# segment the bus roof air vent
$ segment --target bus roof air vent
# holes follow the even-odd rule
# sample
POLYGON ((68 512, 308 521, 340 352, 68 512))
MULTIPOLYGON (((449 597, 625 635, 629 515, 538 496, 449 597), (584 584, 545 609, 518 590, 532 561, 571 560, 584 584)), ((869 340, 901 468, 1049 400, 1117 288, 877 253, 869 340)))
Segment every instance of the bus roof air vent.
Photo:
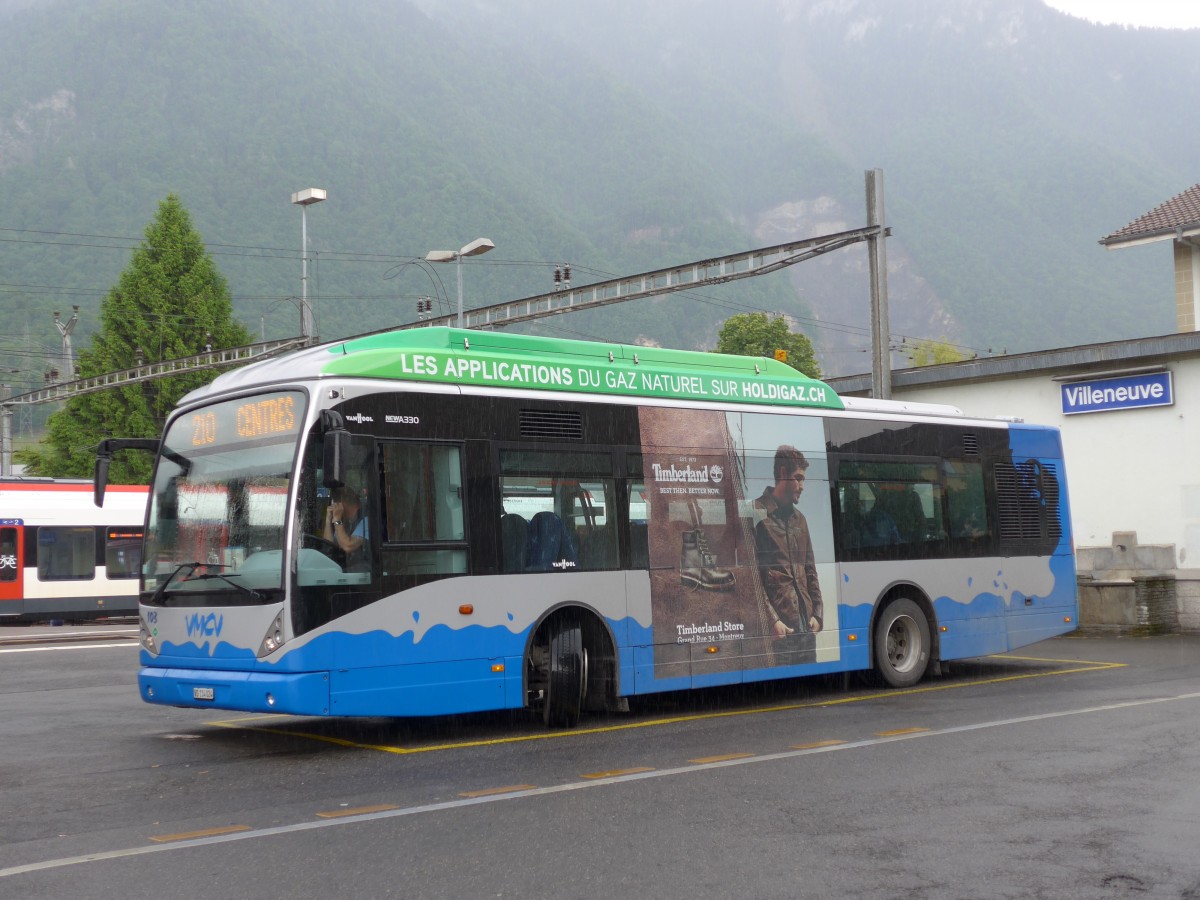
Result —
POLYGON ((974 433, 964 433, 962 440, 962 445, 964 454, 969 455, 979 455, 979 442, 978 435, 974 433))

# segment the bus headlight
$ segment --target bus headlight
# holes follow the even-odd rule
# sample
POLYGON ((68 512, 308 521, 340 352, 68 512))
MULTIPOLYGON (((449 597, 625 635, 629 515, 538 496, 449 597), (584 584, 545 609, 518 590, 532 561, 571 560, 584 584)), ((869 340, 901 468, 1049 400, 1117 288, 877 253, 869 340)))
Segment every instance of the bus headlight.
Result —
POLYGON ((139 623, 140 641, 142 648, 149 652, 157 655, 156 645, 154 636, 144 618, 139 617, 139 623))
POLYGON ((283 612, 281 611, 275 618, 263 639, 257 653, 257 658, 263 658, 277 651, 284 644, 283 631, 283 612))

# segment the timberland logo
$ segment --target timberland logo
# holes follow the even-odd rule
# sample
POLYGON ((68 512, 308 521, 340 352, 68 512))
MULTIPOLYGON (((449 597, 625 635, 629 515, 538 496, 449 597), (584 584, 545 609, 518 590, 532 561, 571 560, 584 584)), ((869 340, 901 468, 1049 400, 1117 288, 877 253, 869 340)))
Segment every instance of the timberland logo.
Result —
POLYGON ((702 484, 719 483, 723 478, 723 469, 719 466, 708 466, 694 467, 688 464, 680 468, 673 464, 665 467, 655 463, 651 465, 655 480, 659 482, 684 483, 698 483, 702 484))

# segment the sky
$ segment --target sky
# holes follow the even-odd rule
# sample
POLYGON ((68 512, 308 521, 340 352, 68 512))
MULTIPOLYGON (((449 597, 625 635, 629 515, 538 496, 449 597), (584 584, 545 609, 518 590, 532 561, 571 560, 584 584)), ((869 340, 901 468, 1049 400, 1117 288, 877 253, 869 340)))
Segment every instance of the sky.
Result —
POLYGON ((1177 28, 1200 28, 1200 3, 1189 0, 1044 0, 1049 6, 1072 15, 1103 24, 1117 24, 1144 27, 1177 28))

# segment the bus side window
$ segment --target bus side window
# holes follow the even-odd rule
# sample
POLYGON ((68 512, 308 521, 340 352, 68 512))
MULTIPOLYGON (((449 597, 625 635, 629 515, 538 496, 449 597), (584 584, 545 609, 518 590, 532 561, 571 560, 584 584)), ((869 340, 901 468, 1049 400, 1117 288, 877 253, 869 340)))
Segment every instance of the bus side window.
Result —
POLYGON ((401 573, 401 585, 410 587, 450 575, 464 574, 469 570, 463 501, 462 449, 456 444, 397 442, 381 443, 383 496, 381 500, 384 516, 381 529, 384 546, 382 569, 401 573))
POLYGON ((502 513, 500 523, 500 570, 509 572, 518 564, 519 526, 511 516, 519 516, 529 523, 529 538, 524 571, 564 572, 616 570, 619 566, 617 520, 613 513, 616 501, 616 481, 612 476, 612 458, 610 453, 559 451, 526 448, 501 450, 499 491, 502 513))
POLYGON ((863 546, 866 529, 866 514, 865 505, 860 494, 860 485, 856 483, 843 483, 838 485, 839 528, 838 535, 844 553, 854 554, 863 546))
POLYGON ((465 539, 460 448, 454 445, 403 443, 396 442, 382 445, 384 494, 383 501, 386 524, 385 541, 390 543, 413 541, 461 541, 465 539))
POLYGON ((616 524, 612 516, 614 484, 611 480, 605 479, 597 481, 580 483, 572 502, 572 522, 579 546, 579 559, 581 570, 610 570, 618 567, 618 556, 616 524))
POLYGON ((954 460, 948 460, 945 464, 945 483, 949 534, 952 539, 971 541, 987 541, 990 530, 986 499, 983 466, 981 462, 954 460))
POLYGON ((639 480, 629 482, 629 511, 630 567, 634 569, 649 569, 648 523, 649 519, 649 504, 648 495, 644 482, 639 480))
POLYGON ((501 571, 505 573, 515 573, 524 572, 528 564, 530 537, 529 532, 529 522, 522 516, 516 513, 504 513, 501 518, 501 540, 502 560, 501 571))

